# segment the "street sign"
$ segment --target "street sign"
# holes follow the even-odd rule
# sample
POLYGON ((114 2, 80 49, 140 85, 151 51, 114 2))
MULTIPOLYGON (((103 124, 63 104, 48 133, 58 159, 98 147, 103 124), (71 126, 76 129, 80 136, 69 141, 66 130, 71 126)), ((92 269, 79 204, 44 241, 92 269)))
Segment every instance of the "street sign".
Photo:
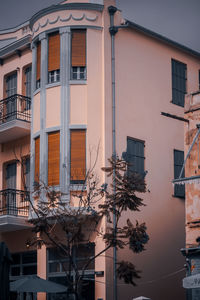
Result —
POLYGON ((198 274, 197 274, 190 276, 184 278, 183 281, 183 287, 187 289, 200 288, 200 273, 198 274))

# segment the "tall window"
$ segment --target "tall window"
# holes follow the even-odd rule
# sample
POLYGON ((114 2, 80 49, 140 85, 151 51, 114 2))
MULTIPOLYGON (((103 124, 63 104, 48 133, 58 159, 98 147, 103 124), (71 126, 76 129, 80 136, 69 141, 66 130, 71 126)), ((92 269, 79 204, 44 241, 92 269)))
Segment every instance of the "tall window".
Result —
POLYGON ((34 178, 35 182, 39 182, 39 178, 40 166, 39 168, 40 162, 40 137, 37 137, 35 140, 35 174, 34 178))
POLYGON ((55 185, 59 185, 60 171, 60 133, 58 130, 57 132, 53 132, 48 134, 48 185, 52 186, 55 185))
MULTIPOLYGON (((179 178, 180 174, 184 161, 184 152, 179 150, 174 150, 174 179, 175 179, 179 178)), ((184 198, 185 196, 185 185, 181 185, 175 184, 174 187, 174 196, 184 198)), ((183 173, 183 178, 185 175, 183 171, 183 173)))
POLYGON ((59 32, 57 32, 49 35, 48 44, 48 81, 49 83, 58 82, 60 79, 60 36, 59 32))
POLYGON ((140 140, 135 139, 128 137, 127 138, 127 160, 129 163, 129 169, 131 172, 135 172, 138 173, 143 176, 144 174, 144 142, 140 140))
MULTIPOLYGON (((31 98, 31 80, 32 68, 30 65, 23 68, 22 77, 22 95, 27 97, 30 98, 31 98)), ((28 99, 22 99, 21 102, 22 100, 21 106, 22 104, 22 111, 25 110, 29 110, 31 105, 31 101, 28 99)))
POLYGON ((14 95, 17 94, 17 73, 15 72, 10 75, 6 76, 5 81, 5 97, 9 97, 14 95))
POLYGON ((86 30, 72 30, 71 39, 71 79, 78 79, 76 80, 86 79, 86 30))
POLYGON ((40 40, 37 44, 37 58, 36 73, 36 89, 39 88, 40 88, 40 79, 41 63, 41 44, 40 40))
POLYGON ((86 132, 87 131, 79 129, 81 130, 71 130, 71 149, 70 153, 71 163, 70 174, 72 183, 80 183, 84 182, 85 178, 86 170, 86 132))
POLYGON ((184 107, 185 98, 186 90, 187 70, 187 65, 176 60, 172 59, 172 103, 184 107))
POLYGON ((22 160, 22 189, 25 189, 26 191, 30 191, 30 157, 24 157, 22 160))

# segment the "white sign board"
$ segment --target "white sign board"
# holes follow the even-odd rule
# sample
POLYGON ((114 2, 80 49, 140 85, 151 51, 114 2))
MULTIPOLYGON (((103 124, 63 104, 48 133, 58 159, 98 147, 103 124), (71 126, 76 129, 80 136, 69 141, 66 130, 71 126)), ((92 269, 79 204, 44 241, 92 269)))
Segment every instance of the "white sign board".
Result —
POLYGON ((195 288, 200 288, 200 273, 198 274, 197 274, 190 276, 184 278, 183 281, 183 287, 188 289, 195 288))

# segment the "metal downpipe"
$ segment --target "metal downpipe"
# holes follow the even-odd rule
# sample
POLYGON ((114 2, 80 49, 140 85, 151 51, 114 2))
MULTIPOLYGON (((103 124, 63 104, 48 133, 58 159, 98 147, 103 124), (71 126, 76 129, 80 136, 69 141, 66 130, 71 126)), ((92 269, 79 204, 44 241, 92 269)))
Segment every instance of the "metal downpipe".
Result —
MULTIPOLYGON (((116 113, 115 92, 115 34, 117 33, 118 29, 114 25, 114 15, 117 10, 117 8, 113 6, 108 6, 108 11, 110 15, 110 26, 109 31, 111 35, 111 61, 112 91, 112 156, 115 160, 116 156, 116 113)), ((117 254, 116 247, 114 247, 113 250, 113 300, 117 300, 117 279, 116 272, 117 254)), ((115 168, 113 171, 113 191, 114 195, 116 193, 115 176, 115 168)), ((113 226, 115 234, 116 234, 116 215, 114 210, 113 215, 113 226)))

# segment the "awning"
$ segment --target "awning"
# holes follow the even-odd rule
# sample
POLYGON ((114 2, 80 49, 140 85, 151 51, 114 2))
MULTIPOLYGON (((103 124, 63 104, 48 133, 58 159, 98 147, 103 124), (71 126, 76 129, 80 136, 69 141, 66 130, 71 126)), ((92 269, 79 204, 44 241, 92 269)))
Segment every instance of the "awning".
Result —
POLYGON ((200 288, 200 273, 194 275, 192 275, 184 278, 183 281, 183 287, 187 289, 200 288))

